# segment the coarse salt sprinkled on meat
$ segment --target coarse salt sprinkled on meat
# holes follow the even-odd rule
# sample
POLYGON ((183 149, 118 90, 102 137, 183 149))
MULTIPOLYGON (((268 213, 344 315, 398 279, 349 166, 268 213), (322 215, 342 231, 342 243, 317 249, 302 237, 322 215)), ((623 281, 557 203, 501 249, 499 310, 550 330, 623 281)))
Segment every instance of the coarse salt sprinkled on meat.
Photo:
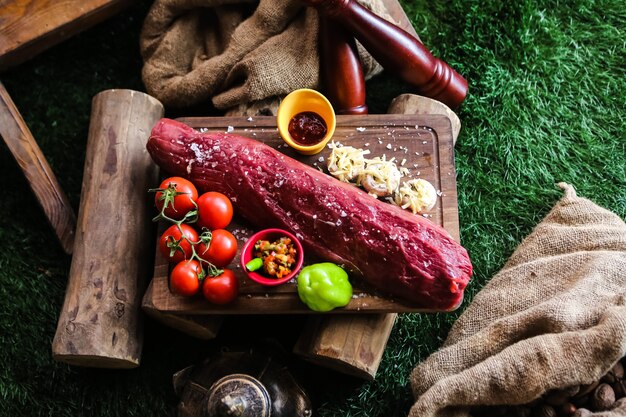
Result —
POLYGON ((195 156, 195 160, 199 163, 201 163, 204 161, 205 155, 202 151, 200 146, 196 143, 191 143, 189 147, 192 152, 193 152, 195 156))

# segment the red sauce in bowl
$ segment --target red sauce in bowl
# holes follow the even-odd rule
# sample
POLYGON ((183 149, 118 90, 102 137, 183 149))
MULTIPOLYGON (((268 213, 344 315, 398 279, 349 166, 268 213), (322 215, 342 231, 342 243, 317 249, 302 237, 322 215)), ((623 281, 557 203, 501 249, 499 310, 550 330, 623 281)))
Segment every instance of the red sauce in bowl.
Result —
POLYGON ((323 139, 327 132, 327 126, 325 120, 315 112, 308 111, 296 114, 290 121, 288 127, 288 131, 295 142, 301 145, 308 146, 314 145, 318 143, 323 139))

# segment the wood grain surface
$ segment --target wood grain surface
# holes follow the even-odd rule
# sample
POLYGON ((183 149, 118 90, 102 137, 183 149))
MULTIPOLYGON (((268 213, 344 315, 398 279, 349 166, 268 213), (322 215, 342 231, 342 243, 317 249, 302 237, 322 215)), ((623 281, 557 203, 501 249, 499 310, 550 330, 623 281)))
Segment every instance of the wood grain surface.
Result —
POLYGON ((107 90, 98 94, 93 99, 74 251, 65 297, 52 347, 53 359, 74 365, 110 368, 131 368, 139 365, 143 342, 140 302, 149 276, 153 247, 146 244, 146 233, 151 227, 150 197, 146 192, 158 179, 158 171, 145 148, 151 127, 163 114, 163 107, 159 101, 143 93, 130 90, 107 90))
POLYGON ((32 57, 38 53, 111 16, 131 4, 131 0, 2 0, 0 4, 0 71, 12 67, 32 57))
POLYGON ((76 221, 75 215, 67 197, 61 188, 55 175, 29 129, 4 86, 0 82, 0 134, 20 167, 45 214, 55 232, 64 251, 68 254, 72 254, 75 233, 76 221))
MULTIPOLYGON (((380 156, 395 157, 399 164, 410 170, 412 179, 419 177, 429 180, 441 194, 434 209, 426 215, 428 219, 443 226, 455 239, 459 239, 458 215, 453 142, 450 120, 444 115, 379 115, 351 116, 338 116, 334 139, 342 144, 370 150, 369 157, 380 156)), ((239 266, 238 255, 231 265, 240 282, 240 295, 235 302, 227 306, 212 305, 200 297, 186 298, 170 293, 168 286, 169 264, 160 256, 156 256, 152 288, 152 303, 157 311, 183 314, 286 314, 311 312, 298 298, 294 281, 274 288, 264 287, 247 279, 239 266)), ((325 161, 331 150, 327 148, 318 155, 307 157, 298 155, 282 142, 277 131, 274 117, 218 117, 214 118, 186 118, 180 120, 201 131, 210 132, 226 131, 260 140, 288 155, 317 168, 325 170, 325 161)), ((345 308, 334 310, 333 313, 382 312, 406 312, 423 311, 396 299, 392 299, 376 292, 359 282, 355 282, 354 298, 345 308)), ((254 231, 242 222, 234 220, 229 228, 237 238, 240 247, 254 231)))

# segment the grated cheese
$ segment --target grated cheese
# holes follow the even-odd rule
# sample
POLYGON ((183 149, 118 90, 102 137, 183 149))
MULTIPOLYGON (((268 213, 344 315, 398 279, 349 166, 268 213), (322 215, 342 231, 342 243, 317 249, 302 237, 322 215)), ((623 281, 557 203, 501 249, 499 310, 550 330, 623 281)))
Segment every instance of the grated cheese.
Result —
POLYGON ((410 209, 414 214, 423 213, 430 210, 435 206, 437 199, 437 193, 433 185, 429 182, 423 179, 414 179, 402 183, 402 184, 394 195, 393 203, 405 209, 410 209))
POLYGON ((375 184, 385 188, 388 194, 391 195, 399 186, 402 175, 398 169, 395 162, 395 158, 387 160, 384 154, 382 158, 376 157, 365 161, 365 167, 358 176, 357 185, 360 185, 368 177, 370 177, 371 181, 375 184))
POLYGON ((341 181, 348 182, 355 180, 365 167, 365 155, 370 154, 369 150, 363 150, 348 146, 342 146, 338 145, 333 142, 330 146, 332 150, 327 162, 329 173, 341 181))

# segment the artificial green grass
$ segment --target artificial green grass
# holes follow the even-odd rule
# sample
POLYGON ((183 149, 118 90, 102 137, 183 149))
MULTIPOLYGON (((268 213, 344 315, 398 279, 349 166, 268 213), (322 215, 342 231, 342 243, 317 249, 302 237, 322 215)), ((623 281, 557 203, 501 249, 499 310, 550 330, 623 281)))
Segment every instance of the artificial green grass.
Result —
MULTIPOLYGON (((481 0, 431 2, 402 0, 402 4, 421 37, 437 57, 442 57, 470 81, 470 95, 458 111, 463 127, 456 149, 461 237, 473 260, 475 276, 466 293, 465 307, 561 195, 554 183, 565 181, 574 185, 581 194, 626 218, 626 45, 626 12, 622 1, 512 2, 481 0)), ((171 374, 227 346, 244 346, 261 337, 274 336, 290 350, 302 318, 236 318, 227 320, 218 341, 197 341, 147 319, 142 367, 129 371, 109 371, 75 368, 52 361, 50 352, 71 258, 63 254, 16 163, 4 145, 0 147, 0 174, 4 189, 0 205, 0 238, 4 245, 0 255, 0 415, 69 416, 173 415, 177 401, 171 387, 171 374)), ((67 41, 1 76, 73 204, 78 209, 91 97, 106 88, 142 88, 137 36, 149 3, 144 1, 109 21, 67 41)), ((405 416, 412 402, 408 384, 411 368, 441 345, 457 313, 401 315, 393 331, 376 379, 366 383, 297 361, 290 363, 315 400, 316 416, 405 416)), ((368 82, 368 103, 372 112, 383 113, 393 97, 410 89, 387 74, 368 82)))

